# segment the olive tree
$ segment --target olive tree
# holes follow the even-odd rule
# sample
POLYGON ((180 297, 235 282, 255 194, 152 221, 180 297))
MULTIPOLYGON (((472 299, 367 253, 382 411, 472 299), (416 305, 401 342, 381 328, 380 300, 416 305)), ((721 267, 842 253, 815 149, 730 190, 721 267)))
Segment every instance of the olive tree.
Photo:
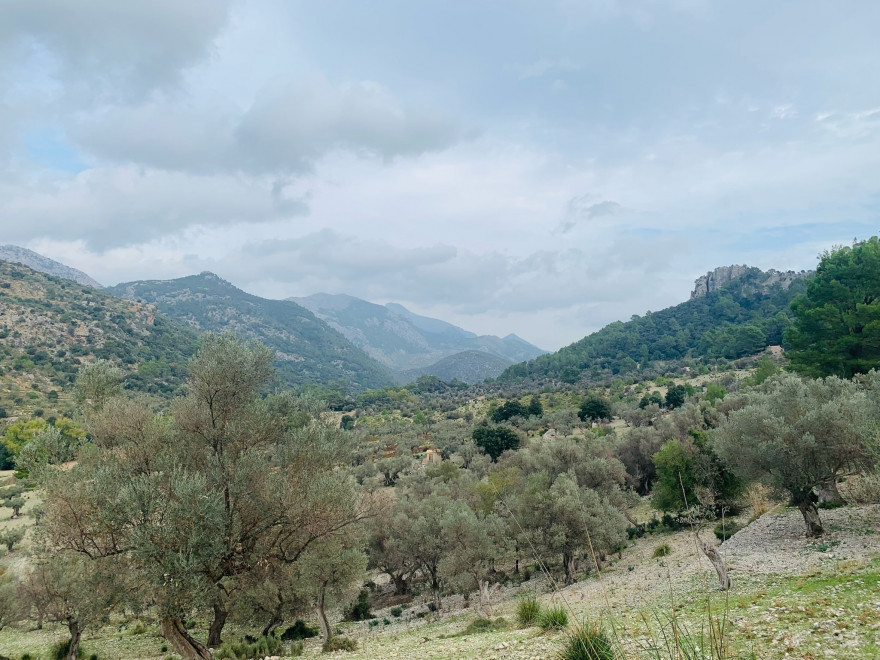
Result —
POLYGON ((726 420, 715 433, 714 448, 731 470, 742 478, 760 480, 788 494, 803 515, 808 536, 817 537, 824 532, 817 508, 814 487, 834 488, 838 474, 845 469, 858 469, 867 465, 870 460, 869 448, 875 432, 873 407, 865 393, 855 383, 835 377, 810 381, 790 374, 766 381, 762 388, 744 396, 741 407, 730 411, 726 420))
POLYGON ((252 580, 252 573, 274 563, 287 566, 296 562, 313 542, 330 537, 364 517, 365 508, 345 470, 345 444, 335 422, 302 415, 288 396, 265 397, 261 394, 272 377, 272 352, 262 346, 245 344, 230 335, 206 335, 201 352, 190 365, 186 396, 174 403, 170 415, 156 414, 151 401, 108 398, 86 409, 93 442, 79 450, 77 464, 67 471, 48 467, 41 472, 46 494, 46 526, 55 549, 75 552, 94 560, 116 556, 138 585, 140 602, 153 605, 160 619, 160 631, 185 660, 212 657, 208 647, 218 645, 233 601, 252 580), (184 619, 207 610, 213 614, 206 645, 194 638, 183 624, 184 619))

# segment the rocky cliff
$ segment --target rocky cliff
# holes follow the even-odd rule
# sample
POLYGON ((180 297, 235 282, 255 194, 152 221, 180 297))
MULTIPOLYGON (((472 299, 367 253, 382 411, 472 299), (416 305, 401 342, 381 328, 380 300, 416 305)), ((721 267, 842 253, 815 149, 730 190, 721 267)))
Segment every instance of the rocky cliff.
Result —
MULTIPOLYGON (((730 265, 716 268, 695 280, 695 287, 690 296, 692 300, 703 296, 722 287, 729 282, 739 278, 753 270, 758 270, 745 265, 730 265)), ((785 290, 796 280, 810 275, 813 271, 779 271, 771 269, 763 273, 766 277, 761 284, 765 289, 778 284, 785 290)))

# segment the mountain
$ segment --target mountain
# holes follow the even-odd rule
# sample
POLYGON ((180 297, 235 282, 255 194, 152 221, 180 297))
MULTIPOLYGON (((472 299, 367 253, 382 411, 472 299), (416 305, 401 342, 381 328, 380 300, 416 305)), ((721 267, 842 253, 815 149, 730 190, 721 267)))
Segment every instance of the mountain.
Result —
POLYGON ((212 273, 204 272, 198 275, 171 280, 140 281, 120 284, 107 289, 121 297, 153 303, 163 313, 199 331, 232 331, 242 336, 259 340, 275 351, 279 378, 286 387, 316 384, 335 386, 341 383, 354 391, 385 386, 394 382, 392 375, 383 367, 308 310, 292 301, 268 300, 246 293, 212 273))
MULTIPOLYGON (((444 358, 465 352, 482 352, 511 364, 539 356, 543 351, 512 334, 502 338, 489 335, 480 336, 445 321, 416 314, 396 303, 380 305, 347 295, 320 294, 290 299, 310 310, 375 359, 391 369, 406 375, 412 374, 431 373, 428 369, 444 358)), ((501 363, 496 360, 482 360, 487 364, 492 363, 491 372, 501 363)), ((452 375, 465 381, 464 373, 452 375)), ((462 359, 458 363, 464 365, 469 359, 462 359)))
POLYGON ((438 377, 444 381, 449 382, 456 379, 469 384, 480 382, 488 378, 494 378, 500 375, 513 362, 484 351, 472 350, 458 353, 445 357, 434 364, 424 368, 411 370, 403 373, 402 382, 408 383, 414 381, 421 375, 425 374, 438 377))
POLYGON ((124 381, 126 388, 159 394, 171 394, 183 383, 188 360, 197 350, 198 340, 194 332, 170 320, 147 305, 120 299, 101 290, 79 284, 68 279, 47 275, 23 265, 0 261, 0 406, 6 414, 13 416, 33 414, 34 410, 42 410, 46 416, 55 415, 73 407, 65 390, 71 385, 80 366, 97 359, 105 359, 121 368, 126 375, 124 381))
POLYGON ((0 260, 24 265, 36 271, 73 281, 83 285, 99 289, 104 287, 85 273, 77 269, 70 267, 27 249, 12 245, 1 245, 0 250, 0 260))
POLYGON ((616 322, 556 352, 510 367, 499 378, 503 380, 521 379, 557 379, 569 382, 580 380, 586 370, 596 377, 606 374, 633 374, 645 369, 653 362, 673 361, 685 358, 734 359, 761 351, 767 346, 781 344, 784 330, 790 324, 791 314, 789 304, 794 297, 805 290, 808 272, 788 273, 740 266, 718 269, 697 280, 695 293, 687 302, 656 312, 647 312, 644 317, 635 316, 628 322, 616 322))

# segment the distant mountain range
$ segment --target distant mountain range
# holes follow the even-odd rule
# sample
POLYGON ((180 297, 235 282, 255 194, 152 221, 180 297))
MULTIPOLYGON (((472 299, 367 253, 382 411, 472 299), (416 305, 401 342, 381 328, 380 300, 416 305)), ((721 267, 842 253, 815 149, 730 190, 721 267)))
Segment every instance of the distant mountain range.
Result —
POLYGON ((10 245, 1 245, 0 250, 0 260, 24 265, 36 271, 70 280, 86 286, 101 289, 102 285, 85 273, 77 269, 70 267, 32 251, 18 246, 10 245))
POLYGON ((138 281, 116 285, 107 290, 121 297, 154 304, 159 311, 200 331, 232 331, 244 337, 258 340, 275 350, 279 378, 282 385, 290 387, 312 384, 335 385, 340 383, 354 392, 390 385, 396 380, 390 372, 305 308, 291 301, 266 299, 246 293, 211 272, 204 272, 198 275, 169 280, 138 281))
POLYGON ((309 309, 373 358, 401 375, 400 380, 407 382, 425 372, 443 378, 442 373, 469 383, 498 375, 509 365, 536 357, 546 352, 511 333, 503 338, 490 335, 478 335, 441 320, 416 314, 396 303, 380 305, 347 295, 316 294, 306 297, 289 299, 309 309), (452 361, 447 360, 456 354, 460 356, 452 361))

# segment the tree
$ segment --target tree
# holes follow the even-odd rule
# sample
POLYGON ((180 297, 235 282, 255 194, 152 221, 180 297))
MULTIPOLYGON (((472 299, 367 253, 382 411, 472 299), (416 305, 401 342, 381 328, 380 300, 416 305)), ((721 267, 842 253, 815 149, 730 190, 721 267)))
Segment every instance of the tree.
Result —
POLYGON ((544 412, 542 403, 539 396, 533 395, 530 400, 529 404, 527 408, 527 413, 529 416, 542 417, 544 412))
POLYGON ((794 323, 785 336, 791 347, 787 354, 792 369, 805 375, 814 376, 835 375, 850 379, 854 374, 865 373, 880 365, 880 241, 876 236, 851 246, 837 247, 823 253, 815 274, 808 284, 806 293, 798 296, 792 301, 791 308, 795 318, 794 323))
POLYGON ((9 529, 0 535, 0 544, 5 545, 8 552, 12 552, 14 546, 22 541, 25 535, 25 528, 21 527, 9 529))
POLYGON ((792 374, 769 380, 760 390, 748 394, 740 401, 741 407, 731 410, 726 420, 715 433, 714 449, 732 471, 744 479, 760 479, 779 490, 787 492, 804 517, 808 536, 817 537, 824 532, 817 508, 814 488, 834 485, 838 474, 846 468, 855 470, 869 465, 871 444, 874 440, 874 408, 867 396, 854 382, 832 377, 821 380, 804 380, 792 374))
POLYGON ((185 660, 210 659, 209 649, 190 634, 182 621, 210 609, 214 615, 208 636, 210 646, 218 645, 231 605, 257 571, 274 564, 289 566, 297 562, 313 542, 334 536, 366 515, 364 502, 356 492, 344 467, 348 461, 348 448, 335 420, 300 415, 295 400, 284 395, 263 398, 262 391, 272 377, 273 354, 263 346, 247 345, 230 335, 205 335, 201 352, 190 364, 187 395, 174 403, 171 416, 154 414, 150 400, 113 398, 86 409, 93 441, 79 450, 76 465, 69 470, 49 469, 42 471, 45 486, 46 527, 56 549, 74 551, 95 561, 114 556, 136 580, 139 602, 154 605, 160 618, 160 631, 185 660))
POLYGON ((482 449, 495 462, 503 452, 510 450, 515 450, 519 447, 520 441, 519 437, 516 432, 509 428, 502 426, 480 426, 473 431, 472 436, 474 443, 482 449))
POLYGON ((583 421, 589 420, 593 423, 603 419, 610 419, 612 415, 612 411, 610 403, 605 399, 596 395, 590 395, 582 404, 578 413, 578 417, 583 421))
POLYGON ((339 543, 337 539, 323 539, 314 544, 306 553, 297 567, 297 577, 301 584, 305 585, 314 600, 315 609, 323 635, 325 647, 329 645, 333 632, 328 619, 327 610, 340 605, 348 600, 355 593, 362 583, 367 564, 367 557, 357 546, 360 542, 349 534, 348 543, 339 543))
POLYGON ((36 605, 39 626, 45 620, 66 625, 69 635, 66 652, 66 660, 75 660, 79 657, 81 636, 84 630, 105 620, 122 595, 123 587, 118 575, 112 569, 113 561, 91 562, 83 557, 70 553, 52 557, 42 555, 20 583, 19 593, 24 605, 30 610, 32 605, 36 605))
POLYGON ((680 385, 672 385, 668 388, 665 400, 666 407, 670 409, 678 408, 684 405, 688 391, 684 385, 678 384, 680 385))

